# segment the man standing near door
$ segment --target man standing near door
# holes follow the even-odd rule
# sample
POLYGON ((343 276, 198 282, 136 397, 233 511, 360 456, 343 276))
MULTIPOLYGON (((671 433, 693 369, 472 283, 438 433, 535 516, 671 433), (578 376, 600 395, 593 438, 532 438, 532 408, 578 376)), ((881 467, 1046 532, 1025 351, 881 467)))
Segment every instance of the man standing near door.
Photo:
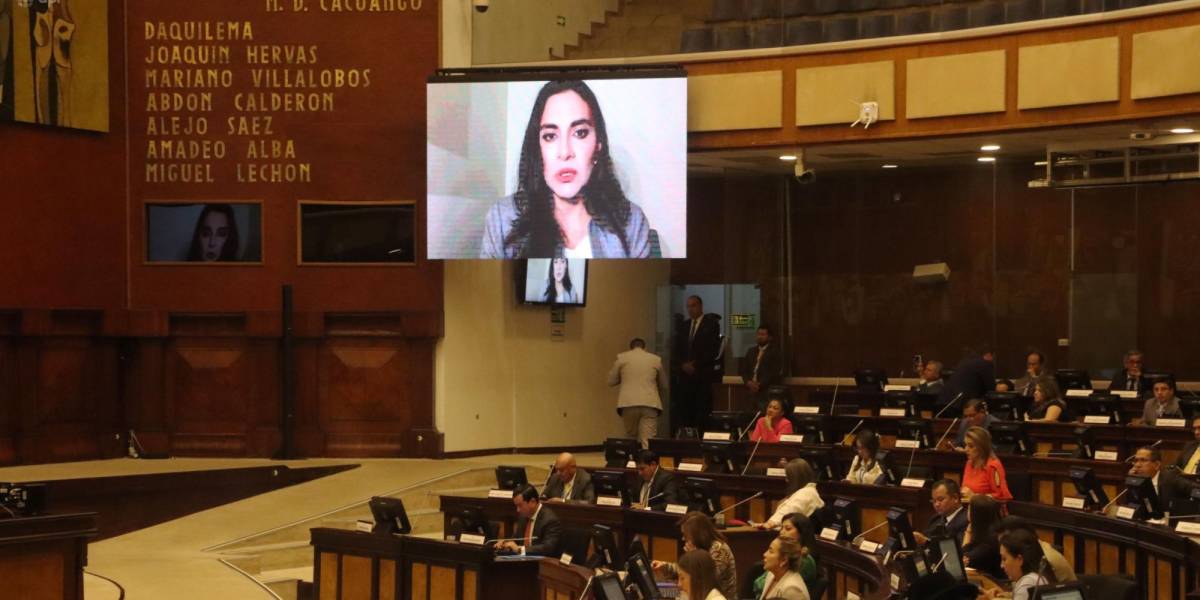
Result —
POLYGON ((718 357, 721 346, 720 316, 713 314, 705 314, 703 300, 697 295, 687 297, 687 318, 679 322, 675 334, 675 350, 672 355, 674 382, 672 393, 672 417, 674 428, 685 426, 701 428, 712 411, 712 384, 718 375, 718 357))

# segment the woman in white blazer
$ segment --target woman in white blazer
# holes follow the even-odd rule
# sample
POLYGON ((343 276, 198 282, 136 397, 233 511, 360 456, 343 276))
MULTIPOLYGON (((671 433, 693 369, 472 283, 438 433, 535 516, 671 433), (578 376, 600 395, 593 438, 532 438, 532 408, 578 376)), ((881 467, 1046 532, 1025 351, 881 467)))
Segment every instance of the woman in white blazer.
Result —
POLYGON ((801 546, 795 539, 775 538, 763 555, 765 571, 767 575, 762 594, 758 600, 811 600, 805 583, 799 571, 799 562, 802 557, 801 546))

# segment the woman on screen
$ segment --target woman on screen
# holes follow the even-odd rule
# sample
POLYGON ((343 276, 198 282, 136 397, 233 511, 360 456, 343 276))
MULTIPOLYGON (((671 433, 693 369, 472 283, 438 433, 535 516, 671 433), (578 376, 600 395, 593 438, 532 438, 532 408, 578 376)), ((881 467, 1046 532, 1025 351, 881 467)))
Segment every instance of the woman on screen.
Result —
POLYGON ((573 287, 570 277, 568 260, 564 258, 555 258, 550 261, 547 278, 547 286, 543 297, 543 301, 558 304, 579 304, 579 295, 573 287))
POLYGON ((486 217, 480 258, 644 258, 650 255, 650 227, 641 208, 627 199, 614 173, 605 121, 594 92, 581 80, 555 80, 544 85, 536 98, 523 138, 516 192, 493 205, 486 217))
POLYGON ((240 241, 232 207, 227 204, 205 204, 198 218, 193 233, 188 255, 188 261, 200 262, 227 261, 237 261, 240 241))

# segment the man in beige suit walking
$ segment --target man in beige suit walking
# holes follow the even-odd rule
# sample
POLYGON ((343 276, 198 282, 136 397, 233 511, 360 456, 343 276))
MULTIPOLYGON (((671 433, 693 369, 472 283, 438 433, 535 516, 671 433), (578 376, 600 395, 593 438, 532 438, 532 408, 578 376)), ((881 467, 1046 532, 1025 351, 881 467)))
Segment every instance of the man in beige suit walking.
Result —
POLYGON ((622 417, 627 437, 637 438, 643 449, 648 448, 648 439, 656 434, 658 417, 662 410, 661 394, 667 387, 667 380, 661 357, 645 350, 645 341, 639 337, 630 341, 630 350, 619 354, 608 376, 608 385, 620 386, 617 411, 622 417))

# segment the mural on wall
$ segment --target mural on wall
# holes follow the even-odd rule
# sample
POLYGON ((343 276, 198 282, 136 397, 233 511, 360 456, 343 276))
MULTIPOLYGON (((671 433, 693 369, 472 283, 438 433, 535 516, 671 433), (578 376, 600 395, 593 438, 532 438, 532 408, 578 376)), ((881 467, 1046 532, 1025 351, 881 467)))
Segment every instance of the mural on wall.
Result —
POLYGON ((107 3, 75 0, 0 0, 0 64, 4 65, 3 89, 4 108, 0 118, 56 126, 101 131, 109 130, 108 87, 108 42, 107 3))

